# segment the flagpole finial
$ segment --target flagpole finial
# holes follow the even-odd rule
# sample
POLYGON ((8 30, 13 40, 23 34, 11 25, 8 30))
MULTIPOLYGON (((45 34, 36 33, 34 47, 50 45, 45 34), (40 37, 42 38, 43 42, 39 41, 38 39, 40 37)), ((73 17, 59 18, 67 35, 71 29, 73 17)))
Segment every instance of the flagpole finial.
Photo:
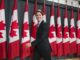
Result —
POLYGON ((55 1, 53 0, 52 0, 53 2, 55 1))
POLYGON ((37 4, 37 0, 35 1, 37 4))
POLYGON ((79 7, 80 9, 80 4, 79 7))
POLYGON ((58 5, 60 5, 60 0, 58 0, 58 5))
POLYGON ((66 3, 67 6, 67 0, 65 1, 66 3))
POLYGON ((44 4, 45 4, 45 0, 44 0, 44 4))
POLYGON ((78 8, 80 8, 80 2, 78 2, 78 8))
POLYGON ((54 0, 52 1, 52 5, 54 5, 54 0))
POLYGON ((58 0, 58 2, 59 4, 59 0, 58 0))
POLYGON ((73 6, 73 1, 71 1, 71 5, 73 6))

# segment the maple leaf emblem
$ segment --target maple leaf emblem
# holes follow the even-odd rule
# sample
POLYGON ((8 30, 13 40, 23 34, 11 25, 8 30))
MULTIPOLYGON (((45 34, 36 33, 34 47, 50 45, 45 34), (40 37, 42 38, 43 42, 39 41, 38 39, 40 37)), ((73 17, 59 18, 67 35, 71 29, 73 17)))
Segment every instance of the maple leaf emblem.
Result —
POLYGON ((62 36, 62 27, 60 26, 58 28, 57 26, 57 31, 56 34, 57 32, 57 37, 61 38, 62 36))
POLYGON ((26 21, 23 25, 23 30, 22 34, 23 38, 26 37, 27 37, 27 32, 25 31, 29 29, 29 26, 27 22, 26 21))
POLYGON ((48 29, 50 29, 49 32, 49 37, 52 38, 54 37, 54 33, 53 32, 55 31, 55 27, 53 26, 52 26, 48 29))
POLYGON ((4 25, 3 21, 0 21, 0 30, 4 30, 5 28, 5 23, 4 25))
POLYGON ((17 36, 16 31, 13 29, 18 29, 18 25, 17 21, 13 21, 15 22, 12 22, 11 27, 10 36, 12 37, 17 36))
POLYGON ((67 32, 65 32, 63 37, 66 38, 68 38, 68 36, 67 32))
POLYGON ((26 21, 23 25, 23 29, 26 30, 28 30, 29 29, 29 25, 26 21))
POLYGON ((33 24, 35 23, 32 23, 31 34, 32 37, 36 38, 37 27, 38 26, 33 24))
POLYGON ((16 31, 15 31, 12 29, 11 28, 10 35, 12 37, 17 36, 16 31))
POLYGON ((18 24, 17 21, 13 21, 15 22, 12 22, 11 28, 15 29, 18 28, 18 24))
POLYGON ((68 34, 68 30, 69 32, 67 25, 65 28, 64 26, 63 37, 65 38, 69 37, 68 36, 67 32, 68 34))
POLYGON ((25 37, 27 37, 27 32, 24 30, 22 34, 23 39, 25 37))
POLYGON ((73 26, 71 29, 70 27, 70 37, 73 38, 74 38, 74 36, 75 30, 73 26))
POLYGON ((0 34, 0 38, 3 38, 2 33, 1 31, 0 34))
POLYGON ((77 38, 80 38, 80 29, 77 29, 77 34, 76 32, 77 38))

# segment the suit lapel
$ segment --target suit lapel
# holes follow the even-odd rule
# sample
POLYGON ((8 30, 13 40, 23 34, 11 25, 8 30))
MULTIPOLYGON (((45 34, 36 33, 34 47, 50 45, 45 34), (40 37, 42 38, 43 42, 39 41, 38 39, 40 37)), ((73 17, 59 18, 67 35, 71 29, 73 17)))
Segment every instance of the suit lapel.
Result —
POLYGON ((39 26, 38 29, 40 28, 43 23, 43 21, 42 21, 39 26))
POLYGON ((37 33, 38 33, 43 25, 43 22, 45 21, 42 21, 37 29, 37 33))

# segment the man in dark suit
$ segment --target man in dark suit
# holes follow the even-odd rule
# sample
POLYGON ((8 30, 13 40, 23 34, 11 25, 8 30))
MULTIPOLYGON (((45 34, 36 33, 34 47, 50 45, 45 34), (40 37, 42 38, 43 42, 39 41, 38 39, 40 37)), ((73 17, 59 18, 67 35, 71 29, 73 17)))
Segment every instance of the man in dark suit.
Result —
POLYGON ((47 23, 46 23, 42 20, 42 16, 43 12, 42 14, 41 10, 38 10, 36 13, 36 17, 38 21, 38 27, 36 35, 36 40, 31 43, 31 45, 35 47, 34 53, 33 60, 40 60, 41 56, 44 60, 51 60, 51 56, 50 53, 51 55, 51 50, 48 38, 48 28, 47 23))

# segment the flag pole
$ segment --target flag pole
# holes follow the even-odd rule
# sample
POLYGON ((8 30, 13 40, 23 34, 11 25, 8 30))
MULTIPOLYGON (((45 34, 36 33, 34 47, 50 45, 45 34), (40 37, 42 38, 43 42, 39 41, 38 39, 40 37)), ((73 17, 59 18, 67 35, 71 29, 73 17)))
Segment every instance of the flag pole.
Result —
POLYGON ((34 5, 35 9, 34 7, 34 15, 36 13, 37 7, 37 0, 35 0, 34 5))
POLYGON ((26 1, 28 4, 28 0, 26 1))
POLYGON ((0 0, 0 4, 1 4, 1 0, 0 0))
POLYGON ((45 4, 45 0, 44 1, 44 6, 45 4))
POLYGON ((54 0, 53 0, 52 4, 54 7, 54 0))
MULTIPOLYGON (((45 14, 45 11, 43 9, 43 14, 45 14)), ((45 0, 44 1, 44 4, 43 4, 45 8, 45 0)))
POLYGON ((58 6, 60 1, 61 0, 58 0, 58 6))
POLYGON ((73 10, 73 2, 71 2, 72 8, 73 10))
POLYGON ((67 0, 66 1, 66 6, 67 4, 67 0))
POLYGON ((60 8, 60 4, 59 1, 61 0, 58 0, 58 8, 60 8))
POLYGON ((66 9, 67 7, 67 0, 66 1, 66 9))
POLYGON ((35 1, 36 7, 36 11, 37 9, 37 0, 35 1))
POLYGON ((37 5, 37 0, 35 1, 36 3, 37 5))

